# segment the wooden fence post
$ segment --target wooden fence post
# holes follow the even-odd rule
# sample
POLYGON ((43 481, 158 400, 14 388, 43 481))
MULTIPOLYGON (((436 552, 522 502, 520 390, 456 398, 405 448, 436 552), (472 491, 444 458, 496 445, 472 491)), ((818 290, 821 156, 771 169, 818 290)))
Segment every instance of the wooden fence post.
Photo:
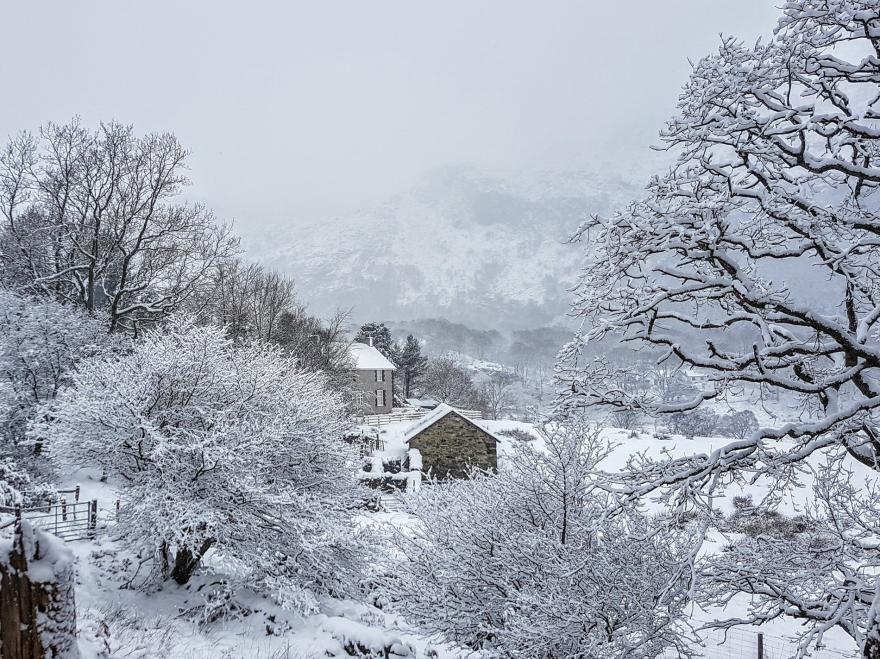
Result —
POLYGON ((764 652, 763 633, 758 632, 757 637, 757 659, 764 659, 764 652))
POLYGON ((90 504, 89 521, 88 525, 90 529, 93 533, 96 528, 97 524, 97 499, 93 499, 90 504))
POLYGON ((12 538, 0 542, 0 659, 77 659, 79 655, 76 639, 76 619, 74 589, 74 555, 61 541, 33 527, 26 520, 16 522, 12 538))

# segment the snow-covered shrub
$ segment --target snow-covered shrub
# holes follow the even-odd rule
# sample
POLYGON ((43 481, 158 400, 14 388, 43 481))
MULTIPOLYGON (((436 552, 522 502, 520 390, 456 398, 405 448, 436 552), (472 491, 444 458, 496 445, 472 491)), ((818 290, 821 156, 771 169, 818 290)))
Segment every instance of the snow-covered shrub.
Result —
POLYGON ((512 428, 510 429, 505 429, 499 430, 496 434, 507 437, 509 437, 519 442, 532 442, 535 438, 533 434, 519 428, 512 428))
POLYGON ((49 504, 58 500, 58 495, 55 487, 47 483, 35 483, 27 472, 18 467, 10 458, 0 459, 0 507, 7 507, 20 506, 27 508, 49 504))
POLYGON ((774 509, 764 505, 754 505, 752 495, 747 496, 738 496, 734 498, 734 512, 720 523, 725 530, 745 534, 753 537, 766 536, 789 537, 793 535, 809 531, 811 526, 807 518, 803 515, 787 516, 774 509))
POLYGON ((622 410, 612 413, 612 422, 615 427, 627 430, 631 430, 637 428, 641 418, 641 416, 638 411, 632 410, 622 410))
POLYGON ((678 412, 671 414, 667 420, 667 427, 673 433, 680 434, 688 438, 692 438, 696 436, 710 436, 714 434, 718 426, 719 420, 719 416, 711 410, 704 408, 700 408, 691 412, 678 412))
POLYGON ((353 607, 342 616, 317 615, 311 622, 320 636, 326 639, 324 648, 325 656, 340 657, 349 656, 364 659, 415 659, 417 655, 415 649, 400 638, 398 634, 384 630, 379 620, 372 615, 358 615, 358 607, 353 607))
POLYGON ((21 296, 5 290, 0 290, 0 437, 15 445, 22 440, 27 422, 33 417, 38 406, 54 398, 78 361, 100 354, 117 341, 108 336, 105 325, 80 310, 45 299, 21 296))
POLYGON ((388 565, 384 596, 413 622, 432 632, 474 648, 491 648, 500 656, 561 657, 584 656, 652 658, 684 644, 678 626, 685 614, 687 582, 676 568, 690 541, 687 532, 667 530, 633 509, 605 519, 606 499, 594 490, 593 469, 608 452, 596 433, 580 421, 544 429, 545 453, 523 443, 497 476, 481 475, 424 489, 407 503, 420 523, 396 536, 396 544, 404 560, 388 565))
POLYGON ((162 615, 146 618, 141 610, 119 602, 103 602, 97 606, 78 609, 78 627, 81 646, 91 651, 92 655, 100 659, 108 659, 112 657, 150 657, 150 659, 169 659, 180 656, 181 635, 173 615, 162 615))
POLYGON ((726 415, 721 416, 718 420, 716 431, 720 436, 741 439, 758 430, 759 424, 755 415, 751 410, 742 410, 726 415))
POLYGON ((197 327, 185 319, 177 319, 163 331, 148 332, 129 354, 85 363, 32 432, 51 441, 53 459, 65 467, 95 466, 121 482, 120 531, 130 544, 154 556, 154 575, 186 583, 208 550, 214 549, 232 572, 252 586, 272 592, 281 602, 305 608, 313 604, 314 593, 344 593, 358 578, 358 540, 349 516, 358 503, 354 451, 341 440, 345 422, 341 397, 327 388, 324 374, 300 370, 294 361, 265 343, 251 343, 235 348, 220 327, 197 327))

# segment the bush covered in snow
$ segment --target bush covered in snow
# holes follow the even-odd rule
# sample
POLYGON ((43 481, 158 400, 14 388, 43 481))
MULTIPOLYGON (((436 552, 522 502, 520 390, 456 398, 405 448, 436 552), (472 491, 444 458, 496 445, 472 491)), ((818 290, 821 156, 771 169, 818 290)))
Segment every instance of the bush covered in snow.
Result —
POLYGON ((807 518, 803 515, 786 516, 777 510, 766 505, 755 504, 751 495, 733 497, 734 512, 719 524, 725 530, 745 534, 752 537, 767 536, 788 537, 809 531, 811 526, 807 518))
POLYGON ((497 431, 497 434, 502 436, 509 437, 519 442, 532 442, 536 437, 531 433, 525 430, 518 428, 509 428, 497 431))
POLYGON ((670 432, 683 435, 688 438, 714 436, 743 439, 758 429, 759 425, 755 414, 749 410, 738 411, 725 415, 720 415, 708 408, 699 408, 693 411, 672 413, 666 420, 666 426, 670 432))
POLYGON ((497 476, 482 476, 425 488, 408 504, 420 523, 397 536, 396 542, 404 560, 389 566, 385 587, 388 596, 411 620, 430 631, 473 648, 493 649, 499 656, 569 657, 573 656, 656 657, 668 648, 681 648, 684 642, 678 626, 685 614, 687 580, 675 567, 691 543, 686 532, 668 531, 633 509, 605 519, 606 501, 594 488, 591 472, 606 452, 596 433, 580 421, 543 430, 546 453, 522 443, 508 464, 497 476))
POLYGON ((754 432, 758 430, 759 426, 756 416, 751 410, 743 410, 719 417, 716 431, 720 436, 732 438, 742 439, 754 432))
POLYGON ((59 498, 55 487, 45 483, 35 483, 27 472, 19 468, 11 458, 0 459, 0 507, 6 507, 21 506, 25 508, 43 505, 51 503, 59 498))
POLYGON ((712 436, 715 432, 719 422, 719 416, 711 410, 705 408, 701 408, 690 412, 677 412, 668 416, 666 420, 666 426, 670 432, 682 435, 688 438, 692 438, 696 436, 712 436))
POLYGON ((221 328, 196 326, 180 318, 161 331, 148 332, 129 354, 90 362, 82 366, 32 433, 51 442, 53 459, 66 468, 94 465, 121 483, 120 531, 128 543, 152 556, 155 577, 186 583, 208 550, 215 550, 235 574, 255 587, 264 587, 285 603, 301 607, 313 605, 315 593, 344 593, 358 581, 358 544, 350 516, 360 497, 354 478, 354 453, 341 439, 344 423, 341 398, 328 388, 323 374, 299 370, 294 361, 261 342, 234 347, 221 328))
POLYGON ((74 366, 79 360, 101 354, 112 342, 103 324, 82 311, 48 300, 22 296, 0 289, 0 438, 14 445, 23 439, 27 422, 33 417, 38 406, 53 399, 68 380, 74 366))

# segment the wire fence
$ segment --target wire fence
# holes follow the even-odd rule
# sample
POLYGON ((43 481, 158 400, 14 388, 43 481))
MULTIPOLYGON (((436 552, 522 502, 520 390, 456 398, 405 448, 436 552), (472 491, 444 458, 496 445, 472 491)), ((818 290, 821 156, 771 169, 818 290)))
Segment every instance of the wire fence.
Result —
MULTIPOLYGON (((728 630, 718 629, 706 629, 697 633, 703 642, 702 655, 708 659, 790 659, 796 656, 799 644, 792 638, 760 632, 747 628, 733 628, 728 630)), ((862 655, 856 650, 846 652, 830 648, 810 650, 809 658, 814 659, 857 659, 862 655)), ((704 623, 709 621, 691 620, 697 623, 704 623)))

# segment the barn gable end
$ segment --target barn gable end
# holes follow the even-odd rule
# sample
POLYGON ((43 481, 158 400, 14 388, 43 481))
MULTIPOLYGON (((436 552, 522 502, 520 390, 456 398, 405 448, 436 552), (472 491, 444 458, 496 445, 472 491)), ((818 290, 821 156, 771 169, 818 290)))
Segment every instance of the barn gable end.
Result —
POLYGON ((409 446, 419 450, 422 456, 423 470, 438 478, 466 478, 472 468, 497 471, 497 440, 493 435, 451 408, 442 410, 436 410, 414 426, 406 440, 409 446))

